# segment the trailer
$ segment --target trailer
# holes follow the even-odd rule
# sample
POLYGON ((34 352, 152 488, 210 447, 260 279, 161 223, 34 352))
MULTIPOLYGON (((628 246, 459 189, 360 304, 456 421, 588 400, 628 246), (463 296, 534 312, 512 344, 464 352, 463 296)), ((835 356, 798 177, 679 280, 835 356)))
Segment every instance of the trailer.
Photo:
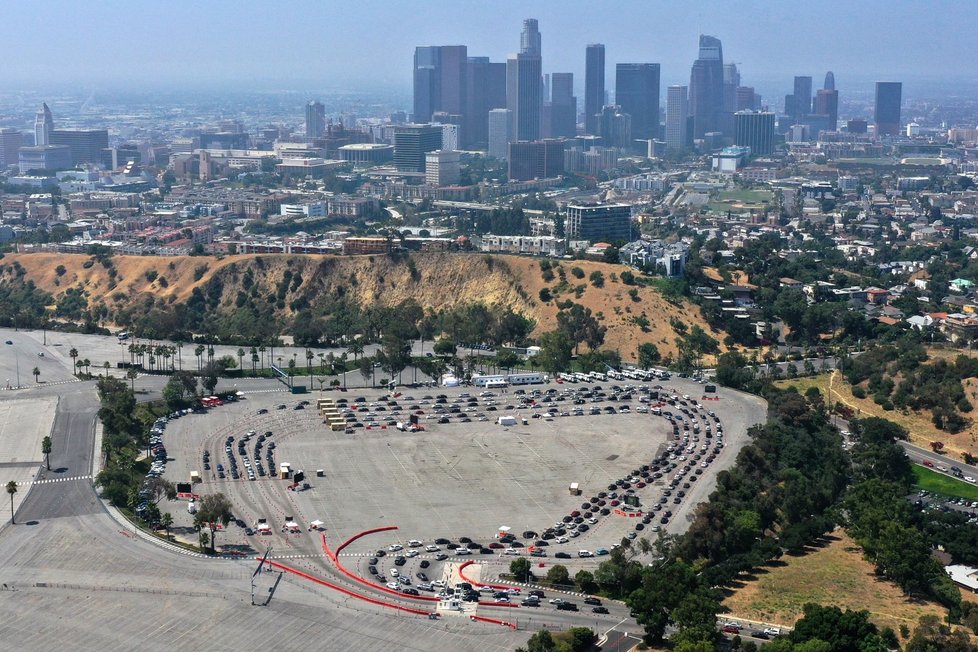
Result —
POLYGON ((579 483, 575 482, 569 485, 569 491, 570 495, 575 496, 582 494, 579 483))
POLYGON ((517 385, 540 384, 547 382, 547 376, 541 373, 535 372, 530 372, 526 373, 516 373, 510 374, 505 377, 507 381, 510 385, 517 385))

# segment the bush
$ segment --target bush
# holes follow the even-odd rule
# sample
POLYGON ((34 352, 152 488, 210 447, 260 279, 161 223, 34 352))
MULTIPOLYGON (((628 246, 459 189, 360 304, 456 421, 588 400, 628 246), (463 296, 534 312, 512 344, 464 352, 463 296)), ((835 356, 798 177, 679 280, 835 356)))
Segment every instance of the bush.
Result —
POLYGON ((584 278, 585 274, 584 270, 577 266, 571 268, 571 274, 576 278, 580 279, 584 278))
POLYGON ((542 288, 539 292, 539 297, 542 302, 547 303, 551 301, 553 297, 551 292, 549 288, 542 288))
POLYGON ((866 398, 866 393, 865 389, 859 386, 852 386, 852 392, 853 396, 857 398, 862 399, 866 398))
POLYGON ((589 279, 593 286, 599 288, 603 287, 604 283, 604 276, 602 272, 598 271, 595 271, 590 274, 589 279))

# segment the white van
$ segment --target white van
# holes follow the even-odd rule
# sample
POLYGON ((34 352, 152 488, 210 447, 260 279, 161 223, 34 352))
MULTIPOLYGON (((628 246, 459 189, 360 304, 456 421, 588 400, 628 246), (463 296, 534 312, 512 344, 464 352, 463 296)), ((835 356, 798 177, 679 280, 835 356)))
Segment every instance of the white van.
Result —
POLYGON ((592 557, 593 555, 592 551, 586 550, 579 550, 578 554, 579 558, 585 558, 592 557))

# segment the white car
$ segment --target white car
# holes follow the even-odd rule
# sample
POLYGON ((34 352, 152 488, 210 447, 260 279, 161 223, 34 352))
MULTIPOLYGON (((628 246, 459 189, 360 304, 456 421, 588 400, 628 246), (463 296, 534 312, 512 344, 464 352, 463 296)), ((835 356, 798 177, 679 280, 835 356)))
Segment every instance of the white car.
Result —
POLYGON ((504 550, 504 554, 509 555, 518 555, 520 554, 520 550, 515 548, 508 548, 504 550))
POLYGON ((411 550, 406 551, 405 556, 411 558, 419 555, 419 551, 415 549, 411 549, 411 550))
POLYGON ((395 578, 399 577, 399 573, 398 569, 394 568, 390 568, 392 569, 389 569, 389 575, 394 578, 395 578))
POLYGON ((420 547, 422 544, 422 542, 418 540, 410 540, 408 544, 410 548, 411 547, 420 547))
POLYGON ((462 555, 466 555, 470 554, 470 550, 468 548, 464 548, 460 547, 461 548, 456 548, 454 552, 455 554, 460 556, 462 555))
POLYGON ((390 582, 386 585, 388 589, 397 590, 401 587, 400 586, 398 582, 390 582))
POLYGON ((774 627, 768 627, 763 630, 765 634, 773 636, 777 636, 781 634, 780 628, 774 627))
POLYGON ((426 551, 431 552, 436 552, 440 550, 440 549, 437 545, 431 544, 426 546, 426 551))
POLYGON ((976 483, 976 479, 974 477, 970 476, 964 476, 964 480, 970 483, 976 483))
POLYGON ((395 543, 396 544, 392 544, 388 547, 388 551, 395 552, 395 551, 399 551, 403 549, 403 546, 395 543))
POLYGON ((561 544, 567 543, 569 541, 567 537, 561 536, 555 539, 556 543, 561 544))

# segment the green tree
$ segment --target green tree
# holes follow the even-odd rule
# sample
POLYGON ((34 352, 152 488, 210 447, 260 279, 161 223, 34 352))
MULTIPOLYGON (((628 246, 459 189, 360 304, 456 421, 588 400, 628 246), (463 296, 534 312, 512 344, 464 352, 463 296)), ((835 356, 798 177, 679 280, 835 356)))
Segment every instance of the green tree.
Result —
POLYGON ((32 371, 32 375, 34 376, 36 385, 38 383, 38 379, 41 372, 40 372, 39 368, 35 366, 32 371))
POLYGON ((50 455, 52 451, 52 440, 50 436, 45 436, 42 440, 42 453, 45 457, 47 470, 50 470, 50 455))
POLYGON ((77 373, 76 361, 78 357, 79 353, 76 348, 72 347, 69 352, 69 356, 72 358, 73 364, 73 374, 77 373))
POLYGON ((204 495, 199 502, 197 517, 201 523, 209 523, 211 527, 211 553, 216 552, 216 524, 219 523, 225 528, 233 516, 231 501, 222 493, 204 495))
POLYGON ((661 360, 661 355, 655 344, 650 342, 639 344, 637 352, 638 354, 638 366, 643 369, 648 369, 658 364, 661 360))
POLYGON ((573 344, 571 339, 564 330, 556 330, 541 334, 539 341, 541 349, 535 358, 544 369, 553 375, 570 367, 573 344))
POLYGON ((10 498, 11 523, 15 525, 15 520, 13 504, 13 499, 18 490, 17 487, 17 483, 11 479, 6 485, 6 490, 10 498))
POLYGON ((566 585, 571 583, 568 570, 565 566, 559 564, 551 566, 547 573, 547 579, 549 583, 560 585, 566 585))
POLYGON ((177 377, 171 377, 163 388, 162 395, 163 399, 170 411, 174 411, 184 406, 184 398, 185 388, 183 383, 177 377))
POLYGON ((526 652, 556 652, 557 648, 557 644, 548 630, 543 629, 537 632, 531 636, 527 644, 526 652))
POLYGON ((517 581, 524 582, 530 581, 531 564, 528 558, 524 557, 519 557, 510 563, 510 573, 516 577, 517 581))
POLYGON ((166 538, 169 539, 170 537, 170 529, 173 523, 173 516, 168 512, 161 514, 160 524, 163 526, 166 532, 166 538))
POLYGON ((575 303, 569 309, 559 311, 557 317, 558 329, 564 331, 570 338, 574 345, 575 355, 581 343, 587 343, 592 350, 597 349, 604 341, 605 334, 607 329, 599 324, 590 309, 575 303))

